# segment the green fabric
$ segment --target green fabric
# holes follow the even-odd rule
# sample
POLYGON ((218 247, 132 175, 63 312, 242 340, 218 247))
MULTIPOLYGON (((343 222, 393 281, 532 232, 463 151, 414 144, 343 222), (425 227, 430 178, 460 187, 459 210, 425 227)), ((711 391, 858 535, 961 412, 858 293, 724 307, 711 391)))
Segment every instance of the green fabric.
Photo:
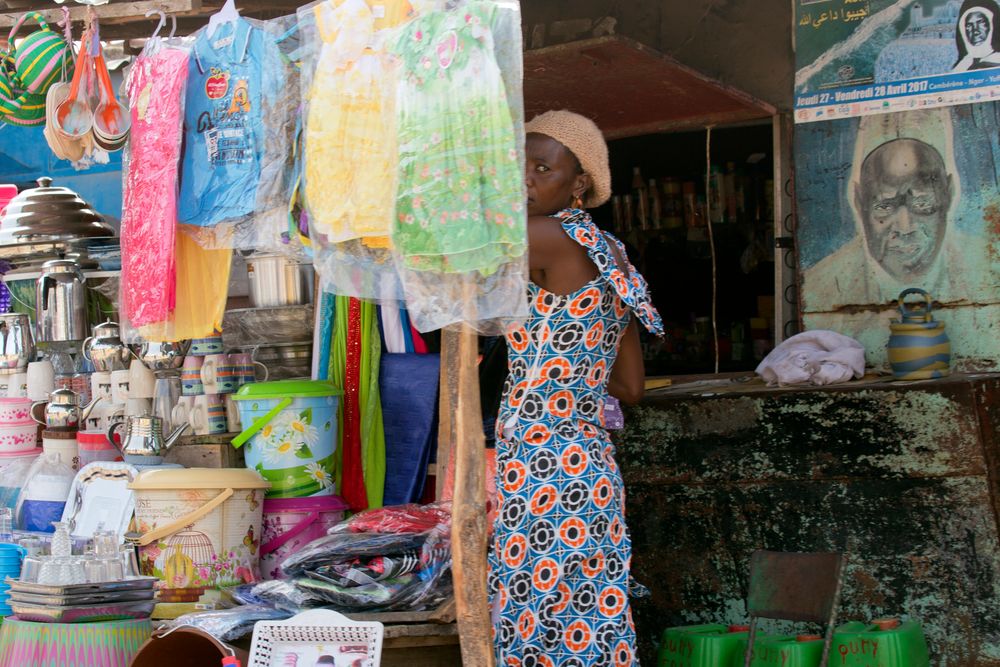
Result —
POLYGON ((361 427, 362 462, 369 509, 383 506, 386 466, 386 455, 384 425, 379 390, 379 367, 381 348, 381 339, 378 327, 377 306, 368 302, 362 303, 361 318, 362 348, 359 395, 361 427))
MULTIPOLYGON (((328 381, 336 387, 343 390, 346 370, 346 352, 349 306, 349 297, 337 296, 335 300, 333 317, 332 338, 328 375, 328 381)), ((336 488, 340 491, 342 484, 342 473, 343 439, 344 430, 343 425, 344 401, 341 400, 338 409, 337 447, 334 458, 334 471, 336 488)))

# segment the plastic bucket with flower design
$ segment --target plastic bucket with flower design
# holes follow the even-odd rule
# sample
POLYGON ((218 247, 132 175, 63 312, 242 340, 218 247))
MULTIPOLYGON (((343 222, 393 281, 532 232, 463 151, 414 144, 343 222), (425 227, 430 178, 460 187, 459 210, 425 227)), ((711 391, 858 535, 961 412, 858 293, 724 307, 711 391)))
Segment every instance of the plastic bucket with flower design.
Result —
POLYGON ((256 471, 271 484, 267 498, 288 498, 331 495, 335 493, 333 470, 337 438, 337 411, 342 391, 328 382, 285 380, 244 385, 233 398, 237 403, 244 431, 232 440, 235 447, 245 446, 245 466, 256 471))

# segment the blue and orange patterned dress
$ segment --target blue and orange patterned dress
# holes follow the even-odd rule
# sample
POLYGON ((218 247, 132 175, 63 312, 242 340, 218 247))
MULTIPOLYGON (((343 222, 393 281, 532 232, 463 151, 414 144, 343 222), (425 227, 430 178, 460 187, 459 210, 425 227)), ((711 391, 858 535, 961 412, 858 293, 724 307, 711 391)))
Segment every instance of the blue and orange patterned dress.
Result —
POLYGON ((602 416, 608 381, 621 339, 633 314, 653 333, 662 334, 662 323, 650 299, 645 281, 630 263, 628 276, 618 268, 608 244, 609 237, 626 256, 621 242, 601 233, 584 210, 567 209, 557 214, 567 234, 586 248, 600 275, 570 295, 557 295, 529 283, 530 315, 527 321, 508 329, 509 373, 497 422, 497 475, 498 509, 490 558, 490 596, 498 667, 588 667, 600 665, 636 665, 635 634, 628 598, 631 545, 624 517, 624 486, 602 416))

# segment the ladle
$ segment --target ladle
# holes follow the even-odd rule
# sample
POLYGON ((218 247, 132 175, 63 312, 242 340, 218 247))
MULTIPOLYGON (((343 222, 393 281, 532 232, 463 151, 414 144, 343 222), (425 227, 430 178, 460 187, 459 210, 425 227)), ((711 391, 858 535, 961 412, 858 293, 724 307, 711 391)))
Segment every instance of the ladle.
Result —
POLYGON ((127 107, 120 103, 115 96, 113 87, 103 54, 103 50, 99 47, 95 62, 95 66, 101 90, 100 102, 94 113, 95 128, 107 140, 114 141, 122 137, 129 132, 131 121, 131 116, 127 107))
POLYGON ((84 35, 81 44, 68 97, 56 109, 56 125, 67 135, 73 137, 81 137, 89 132, 93 125, 93 114, 86 100, 86 96, 80 96, 80 86, 87 70, 91 65, 90 57, 87 52, 87 44, 89 35, 84 35))

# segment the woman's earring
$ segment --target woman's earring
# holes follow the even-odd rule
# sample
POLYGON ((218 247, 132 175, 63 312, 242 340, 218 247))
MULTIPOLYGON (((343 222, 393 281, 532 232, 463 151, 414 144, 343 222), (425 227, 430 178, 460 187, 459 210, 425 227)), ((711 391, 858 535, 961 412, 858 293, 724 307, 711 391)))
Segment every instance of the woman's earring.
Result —
POLYGON ((578 209, 582 209, 583 207, 583 203, 582 198, 578 195, 574 198, 573 208, 578 209))

